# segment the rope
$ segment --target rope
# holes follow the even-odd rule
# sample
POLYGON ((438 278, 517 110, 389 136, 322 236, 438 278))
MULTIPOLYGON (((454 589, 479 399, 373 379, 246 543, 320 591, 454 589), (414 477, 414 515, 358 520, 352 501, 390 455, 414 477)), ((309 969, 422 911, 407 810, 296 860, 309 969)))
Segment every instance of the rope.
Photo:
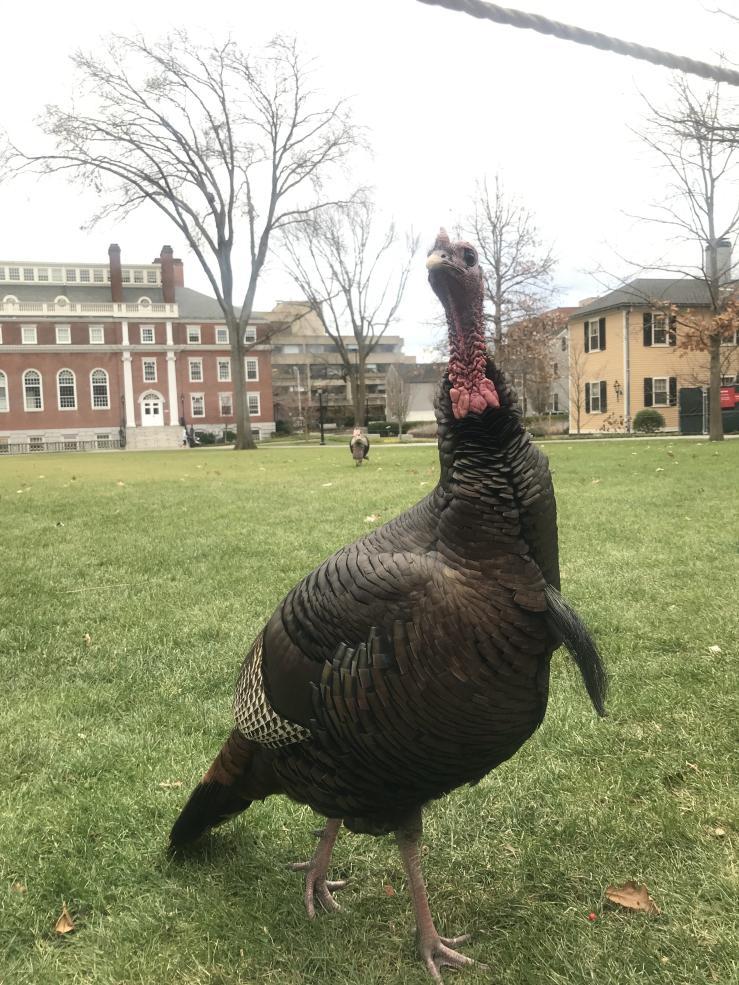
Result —
POLYGON ((688 58, 558 22, 539 15, 502 7, 482 0, 420 0, 420 2, 466 13, 475 17, 556 36, 562 39, 625 55, 719 82, 725 82, 739 87, 739 71, 733 70, 688 58))

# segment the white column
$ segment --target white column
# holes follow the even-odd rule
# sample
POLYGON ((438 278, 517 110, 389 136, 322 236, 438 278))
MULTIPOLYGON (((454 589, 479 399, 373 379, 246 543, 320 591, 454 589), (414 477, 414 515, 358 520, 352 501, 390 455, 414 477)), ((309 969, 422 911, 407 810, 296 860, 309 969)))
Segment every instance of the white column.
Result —
MULTIPOLYGON (((167 375, 168 391, 169 421, 170 425, 177 425, 179 422, 179 409, 177 399, 177 391, 175 365, 176 357, 174 352, 167 352, 167 375)), ((168 323, 168 333, 171 333, 171 323, 168 323)))
POLYGON ((123 364, 124 390, 124 402, 126 423, 127 427, 136 427, 135 409, 132 372, 132 357, 130 351, 124 350, 122 354, 123 364))
POLYGON ((166 346, 173 346, 173 330, 171 321, 166 321, 165 325, 166 329, 166 346))

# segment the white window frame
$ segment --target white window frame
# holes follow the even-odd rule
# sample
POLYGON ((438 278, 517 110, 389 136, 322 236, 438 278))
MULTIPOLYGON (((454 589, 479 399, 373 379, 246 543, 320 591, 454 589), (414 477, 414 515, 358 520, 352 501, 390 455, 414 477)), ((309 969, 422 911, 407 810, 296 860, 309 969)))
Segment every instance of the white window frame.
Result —
POLYGON ((4 371, 0 370, 0 413, 9 412, 9 400, 7 375, 4 371))
POLYGON ((105 338, 104 325, 100 324, 91 324, 89 327, 89 344, 94 345, 99 345, 104 344, 105 338), (99 338, 93 336, 99 332, 99 338))
POLYGON ((257 417, 261 415, 261 402, 259 393, 247 393, 248 410, 250 416, 257 417), (254 402, 255 408, 252 405, 254 402))
POLYGON ((197 325, 186 325, 186 336, 187 344, 201 344, 201 326, 197 325), (192 334, 193 338, 190 338, 192 334))
POLYGON ((0 324, 0 344, 2 344, 2 327, 0 324))
POLYGON ((22 379, 23 388, 24 410, 28 412, 43 412, 44 408, 43 391, 43 384, 42 373, 32 368, 30 368, 23 372, 22 379), (38 378, 39 398, 40 406, 36 407, 28 407, 28 395, 26 377, 28 373, 35 373, 38 378))
POLYGON ((216 326, 215 331, 215 340, 216 344, 229 344, 229 331, 228 327, 224 326, 216 326))
POLYGON ((604 412, 601 409, 600 402, 601 380, 597 380, 595 381, 589 381, 590 385, 590 409, 589 413, 594 414, 600 414, 604 412), (594 408, 594 392, 597 392, 597 409, 594 408))
POLYGON ((28 438, 28 446, 30 452, 41 451, 43 450, 44 440, 44 435, 30 435, 28 438))
POLYGON ((217 378, 218 382, 230 382, 232 378, 231 373, 231 360, 227 357, 217 357, 217 378), (225 375, 221 372, 225 366, 225 375))
POLYGON ((141 344, 155 344, 155 325, 140 325, 140 340, 141 344), (144 335, 150 333, 150 337, 145 339, 144 335))
POLYGON ((55 333, 56 343, 62 345, 71 344, 71 325, 67 324, 57 324, 55 327, 55 333), (60 337, 64 334, 66 334, 66 338, 60 337))
POLYGON ((193 418, 205 419, 205 393, 190 393, 191 413, 191 417, 193 418), (196 402, 198 402, 198 406, 202 409, 202 413, 196 413, 196 402))
POLYGON ((244 343, 251 343, 256 341, 257 337, 256 327, 247 325, 244 332, 244 343))
POLYGON ((588 328, 589 352, 600 351, 600 319, 597 318, 588 320, 588 328))
POLYGON ((146 383, 154 383, 158 382, 158 375, 157 360, 152 358, 142 358, 142 381, 146 383), (153 366, 153 376, 146 376, 146 370, 147 366, 153 366))
MULTIPOLYGON (((57 402, 59 411, 77 410, 77 399, 76 376, 74 372, 67 367, 62 367, 57 371, 56 378, 57 402), (69 373, 72 379, 71 383, 72 391, 73 404, 69 405, 63 405, 62 400, 62 395, 60 389, 61 384, 60 377, 62 373, 69 373)), ((70 384, 64 384, 68 386, 70 384)))
POLYGON ((257 359, 253 357, 245 357, 245 380, 249 382, 259 382, 259 364, 257 359), (250 375, 250 363, 253 364, 254 375, 250 375))
POLYGON ((33 345, 37 344, 37 326, 35 325, 21 325, 21 343, 24 345, 33 345))
POLYGON ((110 410, 110 383, 109 374, 101 367, 97 367, 90 371, 90 392, 91 408, 94 410, 110 410), (95 403, 94 382, 93 376, 97 373, 103 373, 105 377, 106 391, 106 404, 104 405, 95 403))
POLYGON ((219 415, 222 417, 233 417, 233 394, 229 392, 227 393, 219 393, 219 415), (229 412, 224 411, 224 400, 228 401, 229 412))
POLYGON ((203 358, 188 358, 188 377, 190 382, 204 383, 204 377, 203 358), (198 368, 199 375, 193 375, 193 369, 196 365, 198 368))
MULTIPOLYGON (((652 406, 657 407, 665 407, 669 406, 669 377, 652 377, 652 406), (657 388, 656 384, 659 382, 664 384, 664 400, 657 400, 657 388)), ((662 396, 662 391, 660 391, 660 396, 662 396)))

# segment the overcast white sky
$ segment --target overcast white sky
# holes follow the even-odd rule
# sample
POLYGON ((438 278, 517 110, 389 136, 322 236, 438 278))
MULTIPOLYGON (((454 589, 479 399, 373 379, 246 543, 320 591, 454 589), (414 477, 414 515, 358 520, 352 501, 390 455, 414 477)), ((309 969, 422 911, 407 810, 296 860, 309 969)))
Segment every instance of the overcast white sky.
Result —
MULTIPOLYGON (((21 4, 6 4, 2 16, 4 43, 0 67, 0 124, 27 146, 33 138, 33 120, 49 101, 62 101, 72 82, 69 55, 75 48, 94 49, 103 34, 140 31, 153 38, 177 26, 218 37, 229 33, 247 49, 279 33, 294 34, 321 65, 320 79, 326 91, 353 96, 355 121, 368 126, 375 156, 358 177, 375 185, 379 205, 403 227, 414 227, 426 248, 441 223, 453 227, 467 211, 476 178, 501 172, 507 187, 535 214, 542 239, 553 243, 559 260, 556 279, 563 305, 603 291, 589 272, 603 266, 617 275, 628 272, 613 251, 650 264, 670 250, 658 230, 623 213, 642 214, 664 193, 664 178, 630 131, 643 114, 638 89, 658 103, 667 98, 670 74, 666 69, 525 31, 481 21, 410 0, 249 0, 235 5, 232 0, 182 0, 167 4, 130 0, 120 4, 92 2, 52 3, 42 0, 30 9, 21 4)), ((93 199, 83 190, 53 178, 0 188, 0 259, 104 262, 110 241, 121 244, 124 262, 150 262, 166 242, 185 260, 186 284, 207 292, 207 283, 182 240, 154 209, 118 224, 101 224, 89 232, 79 228, 92 212, 93 199)), ((739 15, 739 0, 600 0, 508 0, 506 5, 714 63, 720 54, 739 63, 739 26, 710 11, 717 5, 739 15)), ((406 338, 405 351, 421 356, 437 306, 426 284, 423 249, 419 255, 396 331, 406 338)), ((257 296, 258 310, 297 293, 273 258, 257 296)))

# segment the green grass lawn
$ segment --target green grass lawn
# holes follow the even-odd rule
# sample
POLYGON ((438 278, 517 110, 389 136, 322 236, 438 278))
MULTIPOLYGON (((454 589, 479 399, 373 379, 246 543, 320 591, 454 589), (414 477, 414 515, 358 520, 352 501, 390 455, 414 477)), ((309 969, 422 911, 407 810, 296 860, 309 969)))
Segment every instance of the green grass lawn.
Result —
MULTIPOLYGON (((1 581, 0 662, 0 981, 5 985, 166 985, 423 983, 429 980, 415 957, 410 904, 394 840, 341 834, 332 871, 350 876, 340 914, 306 921, 300 877, 286 863, 309 856, 316 816, 282 798, 272 798, 213 835, 204 856, 173 864, 164 852, 169 826, 229 729, 232 686, 246 648, 283 594, 328 553, 422 497, 437 479, 437 452, 430 447, 373 448, 369 464, 357 470, 344 447, 49 456, 0 460, 1 581), (61 937, 53 929, 65 902, 76 931, 61 937)), ((491 966, 446 973, 446 982, 535 984, 736 983, 739 978, 737 915, 737 704, 739 443, 643 442, 549 444, 559 507, 563 591, 586 618, 611 669, 610 718, 597 721, 576 674, 557 654, 546 723, 519 754, 475 788, 461 790, 428 809, 426 875, 440 933, 474 932, 466 952, 491 966), (663 913, 657 918, 621 910, 603 900, 606 886, 632 879, 646 883, 663 913)))

